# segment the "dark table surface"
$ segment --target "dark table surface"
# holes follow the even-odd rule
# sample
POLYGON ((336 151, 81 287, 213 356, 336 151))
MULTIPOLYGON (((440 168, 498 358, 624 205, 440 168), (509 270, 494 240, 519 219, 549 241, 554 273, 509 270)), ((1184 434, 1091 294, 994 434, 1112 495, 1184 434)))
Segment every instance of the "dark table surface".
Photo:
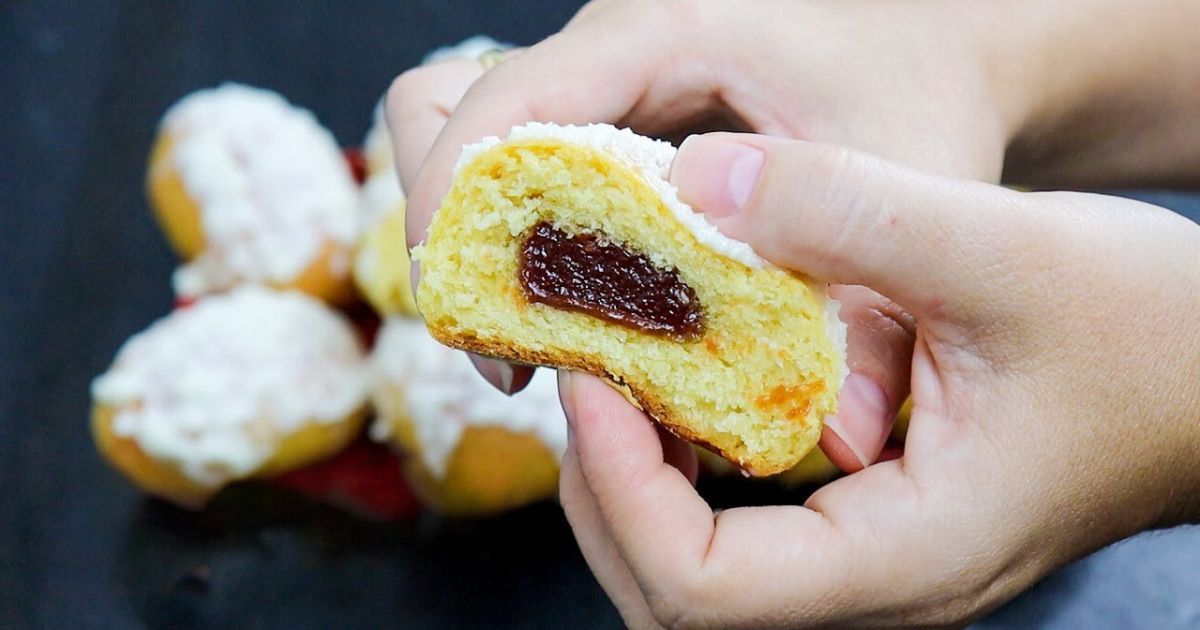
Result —
MULTIPOLYGON (((16 2, 0 6, 0 362, 0 627, 294 627, 619 626, 619 620, 583 564, 557 506, 543 505, 484 522, 451 522, 427 515, 406 524, 370 524, 276 489, 236 488, 197 516, 143 498, 98 459, 86 428, 89 380, 106 367, 120 343, 171 308, 169 276, 176 262, 151 219, 142 194, 143 168, 158 118, 169 104, 189 91, 230 79, 270 88, 314 111, 344 144, 359 143, 373 105, 396 73, 417 63, 426 50, 482 32, 516 43, 530 43, 558 28, 573 13, 576 3, 542 0, 517 3, 423 1, 302 3, 257 0, 253 2, 16 2)), ((1200 628, 1200 528, 1179 528, 1133 538, 1069 566, 978 625, 983 628, 1200 628)), ((1141 196, 1200 218, 1200 198, 1162 192, 1141 196)))

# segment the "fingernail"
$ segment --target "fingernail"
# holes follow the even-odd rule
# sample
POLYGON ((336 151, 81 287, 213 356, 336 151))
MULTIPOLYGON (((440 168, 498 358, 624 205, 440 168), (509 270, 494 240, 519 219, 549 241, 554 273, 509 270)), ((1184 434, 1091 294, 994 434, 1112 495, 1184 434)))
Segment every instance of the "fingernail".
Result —
MULTIPOLYGON (((415 297, 418 288, 420 276, 419 262, 413 261, 410 266, 410 285, 413 296, 415 297)), ((410 253, 410 261, 411 259, 411 251, 410 253)))
POLYGON ((734 215, 745 206, 752 194, 765 162, 765 153, 758 148, 712 135, 697 135, 688 137, 680 147, 671 167, 670 182, 678 188, 680 198, 697 210, 715 217, 722 217, 734 215))
POLYGON ((574 404, 574 385, 571 372, 563 369, 558 369, 557 375, 560 403, 562 406, 567 420, 568 438, 569 442, 573 442, 574 434, 575 411, 574 404))
POLYGON ((846 379, 840 392, 838 412, 826 419, 826 423, 853 453, 864 468, 877 460, 890 432, 893 419, 887 398, 882 388, 869 377, 852 372, 846 379))
POLYGON ((514 374, 512 366, 505 362, 480 356, 473 353, 467 353, 470 359, 482 376, 506 395, 512 395, 513 391, 514 374))

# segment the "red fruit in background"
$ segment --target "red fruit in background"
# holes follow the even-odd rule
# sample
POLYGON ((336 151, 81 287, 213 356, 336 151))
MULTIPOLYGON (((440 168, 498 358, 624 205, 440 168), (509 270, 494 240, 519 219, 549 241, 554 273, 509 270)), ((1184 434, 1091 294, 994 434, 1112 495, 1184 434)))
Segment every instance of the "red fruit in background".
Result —
POLYGON ((276 477, 272 483, 326 503, 345 509, 360 516, 374 520, 401 520, 415 516, 421 511, 421 505, 403 477, 400 459, 385 447, 362 437, 338 454, 322 462, 276 477))
POLYGON ((344 147, 342 151, 344 158, 349 166, 356 182, 361 185, 366 181, 367 173, 367 165, 365 157, 363 153, 360 149, 352 147, 344 147))

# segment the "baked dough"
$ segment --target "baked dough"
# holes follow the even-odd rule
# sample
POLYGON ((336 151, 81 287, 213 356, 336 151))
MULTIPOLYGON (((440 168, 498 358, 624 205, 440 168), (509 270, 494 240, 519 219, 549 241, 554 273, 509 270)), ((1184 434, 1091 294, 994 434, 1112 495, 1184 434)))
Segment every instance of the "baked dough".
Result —
POLYGON ((673 146, 606 125, 578 127, 534 123, 513 129, 507 139, 490 138, 464 149, 449 190, 431 224, 427 242, 413 253, 423 268, 416 301, 433 335, 447 345, 507 360, 586 371, 612 380, 655 419, 678 436, 716 451, 756 477, 793 469, 817 443, 825 416, 833 413, 845 372, 844 327, 823 285, 766 263, 747 244, 728 239, 680 200, 666 179, 675 151, 673 146), (547 303, 529 283, 529 270, 556 267, 545 278, 577 283, 574 307, 547 303), (542 246, 544 233, 581 252, 567 265, 559 253, 535 259, 535 255, 565 250, 542 246), (596 278, 615 278, 610 296, 596 278))
POLYGON ((333 303, 345 303, 354 299, 350 273, 352 250, 362 229, 358 193, 352 174, 331 134, 308 111, 295 107, 274 92, 236 84, 229 84, 193 93, 174 105, 165 115, 151 153, 147 179, 148 196, 164 234, 185 263, 173 276, 175 291, 188 299, 250 283, 297 289, 333 303))
POLYGON ((354 330, 341 316, 307 295, 248 286, 226 294, 204 297, 193 305, 179 309, 128 340, 118 352, 111 368, 92 382, 92 431, 99 450, 111 464, 146 492, 187 507, 199 508, 226 484, 243 479, 268 476, 298 468, 338 452, 362 431, 370 374, 354 330))

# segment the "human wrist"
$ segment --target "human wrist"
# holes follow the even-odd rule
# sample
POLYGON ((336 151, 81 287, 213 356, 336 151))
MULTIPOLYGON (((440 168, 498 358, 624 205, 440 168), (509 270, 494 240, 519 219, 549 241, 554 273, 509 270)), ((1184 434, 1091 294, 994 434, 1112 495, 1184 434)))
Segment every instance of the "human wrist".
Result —
POLYGON ((1200 73, 1193 62, 1200 47, 1194 40, 1194 25, 1200 21, 1200 5, 1186 0, 1151 0, 1134 4, 1120 0, 1094 0, 1083 3, 1051 3, 1023 0, 991 3, 982 8, 988 31, 981 38, 987 70, 991 75, 998 100, 1006 104, 1005 117, 1010 143, 1005 165, 1005 180, 1039 186, 1066 187, 1093 187, 1196 183, 1193 167, 1200 167, 1200 151, 1188 148, 1199 135, 1193 95, 1200 86, 1200 73))
MULTIPOLYGON (((1173 482, 1164 502, 1163 517, 1157 526, 1166 527, 1187 523, 1200 524, 1200 468, 1197 464, 1200 460, 1200 380, 1190 378, 1190 382, 1180 396, 1176 406, 1180 411, 1180 420, 1169 475, 1173 482)), ((1193 374, 1200 365, 1200 330, 1195 322, 1190 322, 1194 327, 1186 333, 1181 355, 1184 359, 1181 365, 1185 373, 1193 374)), ((1200 313, 1200 267, 1191 274, 1189 300, 1191 313, 1200 313)), ((1197 232, 1196 246, 1200 248, 1200 228, 1197 232)))

